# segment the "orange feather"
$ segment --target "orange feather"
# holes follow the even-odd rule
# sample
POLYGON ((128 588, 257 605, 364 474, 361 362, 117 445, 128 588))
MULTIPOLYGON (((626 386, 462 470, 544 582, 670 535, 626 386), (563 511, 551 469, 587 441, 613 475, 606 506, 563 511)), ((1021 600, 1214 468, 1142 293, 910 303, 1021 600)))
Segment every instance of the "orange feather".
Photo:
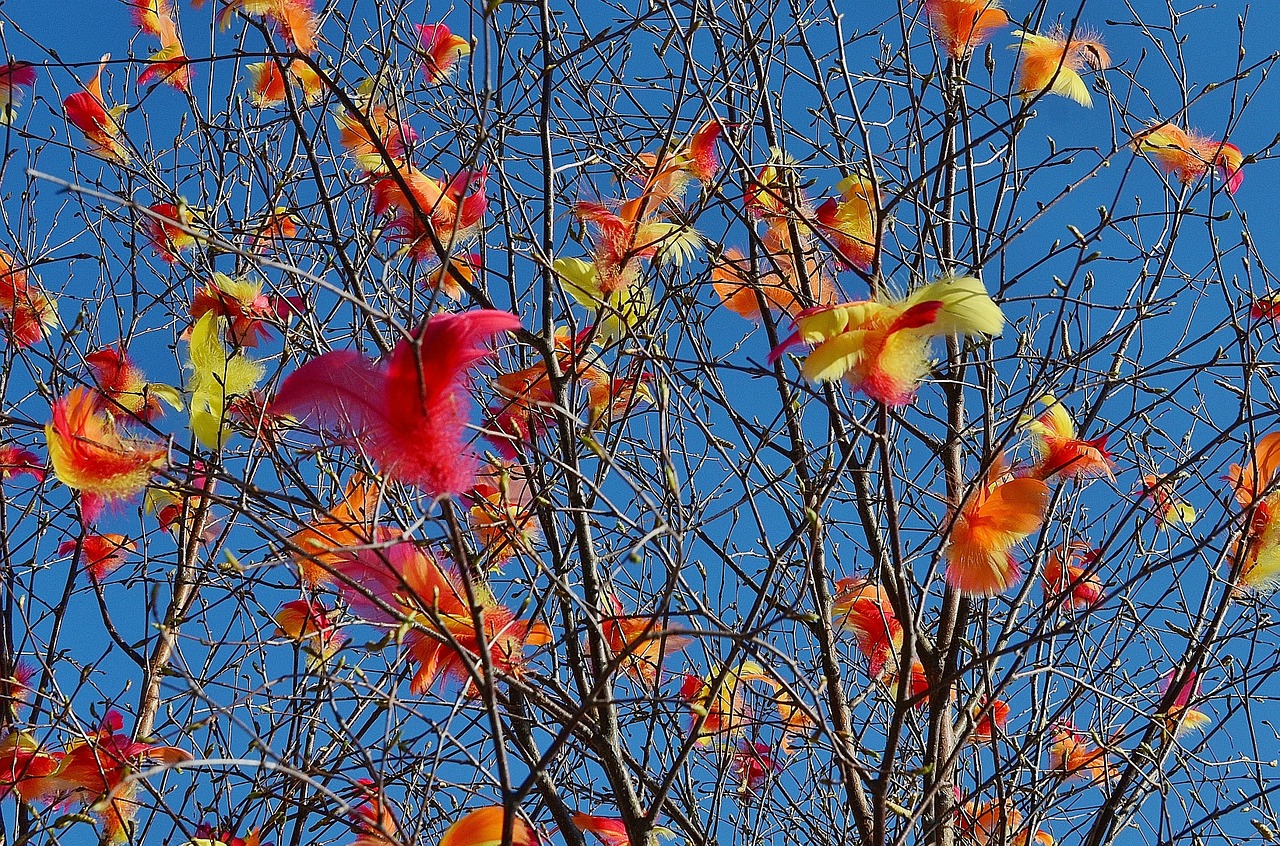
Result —
POLYGON ((998 594, 1017 584, 1022 574, 1010 551, 1016 544, 1039 529, 1044 521, 1049 502, 1049 487, 1041 480, 1029 477, 1007 479, 1000 461, 991 468, 987 479, 975 487, 962 506, 951 530, 946 556, 947 561, 946 576, 948 582, 966 595, 985 596, 998 594))

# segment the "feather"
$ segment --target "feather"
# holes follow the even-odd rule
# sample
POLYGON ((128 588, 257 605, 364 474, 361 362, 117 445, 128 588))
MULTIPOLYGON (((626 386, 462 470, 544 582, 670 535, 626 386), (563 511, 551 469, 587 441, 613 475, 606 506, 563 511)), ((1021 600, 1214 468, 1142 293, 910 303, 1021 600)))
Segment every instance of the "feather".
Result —
MULTIPOLYGON (((506 825, 506 814, 502 806, 490 806, 471 812, 453 824, 446 832, 440 842, 440 846, 500 846, 506 841, 503 835, 506 825)), ((537 834, 518 817, 511 821, 511 830, 510 841, 511 846, 538 846, 539 840, 537 834)))
POLYGON ((1176 175, 1183 185, 1205 176, 1211 166, 1216 168, 1229 193, 1234 193, 1243 182, 1242 168, 1244 159, 1242 152, 1236 145, 1184 130, 1174 124, 1158 122, 1136 135, 1132 144, 1136 150, 1151 154, 1165 173, 1176 175))
POLYGON ((1013 34, 1021 39, 1018 44, 1010 45, 1010 49, 1018 50, 1020 61, 1017 93, 1025 99, 1030 99, 1045 91, 1065 96, 1086 107, 1092 107, 1092 100, 1087 86, 1080 74, 1087 66, 1100 71, 1110 66, 1110 57, 1098 37, 1083 32, 1069 39, 1060 27, 1055 27, 1044 35, 1015 30, 1013 34))
POLYGON ((471 53, 471 45, 467 40, 452 33, 446 24, 418 25, 423 63, 421 69, 427 85, 434 85, 447 79, 454 71, 459 60, 471 53))
POLYGON ((240 351, 230 355, 218 336, 218 319, 215 313, 207 312, 196 324, 191 333, 189 355, 193 376, 190 389, 192 394, 190 420, 191 429, 201 443, 211 449, 221 448, 227 436, 227 406, 232 398, 250 393, 266 371, 260 362, 251 360, 240 351))
POLYGON ((474 477, 475 459, 463 442, 470 407, 468 371, 491 354, 482 343, 502 332, 518 330, 520 322, 513 314, 492 310, 478 310, 455 315, 443 314, 430 318, 412 339, 401 340, 386 363, 374 364, 349 351, 329 353, 309 362, 286 379, 272 405, 272 413, 316 417, 352 436, 389 478, 418 486, 433 496, 457 495, 468 490, 474 477))
POLYGON ((1000 332, 1004 321, 999 308, 986 293, 980 281, 970 277, 947 277, 924 287, 902 300, 870 300, 806 309, 795 316, 796 333, 774 348, 767 359, 773 364, 789 347, 802 343, 815 347, 804 363, 803 372, 807 378, 820 383, 842 378, 874 400, 893 406, 908 405, 931 366, 929 343, 935 336, 951 334, 979 336, 1000 332))
POLYGON ((946 580, 963 593, 972 596, 988 596, 1003 592, 1020 581, 1021 573, 1011 553, 1012 547, 1042 526, 1049 503, 1049 488, 1042 480, 1030 477, 1005 479, 1003 468, 998 461, 989 474, 968 497, 952 527, 947 550, 946 580))
POLYGON ((64 484, 80 492, 83 518, 91 523, 109 502, 127 500, 142 491, 155 473, 165 465, 165 448, 163 444, 120 437, 111 416, 98 410, 99 401, 90 389, 78 387, 54 402, 51 423, 45 427, 50 458, 56 477, 64 484))
POLYGON ((102 92, 101 75, 110 56, 106 54, 102 58, 95 76, 84 86, 85 90, 73 93, 63 100, 64 111, 69 122, 78 128, 89 143, 91 153, 119 164, 127 164, 131 157, 128 149, 119 138, 122 126, 121 121, 128 106, 120 105, 107 110, 102 92))
POLYGON ((343 350, 324 354, 298 368, 284 382, 272 403, 271 413, 292 415, 302 420, 313 417, 323 424, 354 432, 372 425, 387 425, 381 395, 385 389, 384 378, 378 367, 353 351, 343 350))
POLYGON ((0 66, 0 125, 6 125, 12 122, 22 101, 23 95, 21 87, 32 87, 36 80, 35 68, 27 62, 14 62, 0 66))
POLYGON ((1011 19, 995 0, 924 0, 930 26, 935 37, 953 58, 963 58, 972 50, 986 42, 994 31, 1008 25, 1011 19))
POLYGON ((84 536, 81 540, 68 540, 59 545, 57 550, 60 555, 75 552, 77 556, 77 561, 95 583, 99 583, 124 564, 126 554, 137 550, 136 544, 121 534, 110 533, 101 535, 93 534, 84 536))

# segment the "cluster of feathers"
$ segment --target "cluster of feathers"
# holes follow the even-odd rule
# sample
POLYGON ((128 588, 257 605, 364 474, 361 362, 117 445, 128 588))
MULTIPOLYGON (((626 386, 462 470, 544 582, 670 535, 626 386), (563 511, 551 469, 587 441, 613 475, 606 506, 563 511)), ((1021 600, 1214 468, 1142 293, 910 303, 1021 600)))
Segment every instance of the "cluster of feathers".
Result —
MULTIPOLYGON (((547 643, 550 631, 501 604, 478 569, 461 566, 377 520, 380 492, 388 482, 413 487, 433 499, 464 499, 481 561, 492 569, 532 547, 538 532, 523 468, 565 413, 566 383, 583 390, 586 438, 652 402, 649 373, 608 367, 602 353, 625 336, 642 332, 653 308, 654 268, 690 263, 706 243, 690 222, 687 193, 716 191, 722 176, 717 144, 732 126, 712 117, 680 142, 628 162, 632 197, 578 201, 571 211, 588 239, 584 257, 559 257, 550 267, 565 294, 593 318, 582 334, 555 333, 549 361, 497 374, 484 431, 500 458, 481 460, 471 442, 473 378, 504 336, 522 331, 519 316, 492 308, 431 315, 376 362, 348 349, 320 355, 291 372, 270 399, 256 389, 266 369, 247 352, 306 308, 301 299, 264 293, 261 281, 213 274, 191 303, 187 391, 148 381, 120 343, 85 356, 88 383, 54 399, 45 435, 54 476, 76 492, 86 530, 110 506, 142 493, 172 531, 204 531, 190 518, 204 500, 157 484, 169 448, 142 434, 168 407, 187 410, 195 444, 216 453, 236 430, 271 439, 280 428, 313 425, 337 432, 337 444, 367 459, 380 478, 352 478, 344 498, 289 538, 290 552, 308 589, 332 584, 351 615, 367 623, 409 626, 404 642, 417 694, 451 679, 474 696, 489 679, 519 677, 527 649, 547 643)), ((764 230, 753 258, 731 247, 711 261, 710 283, 725 307, 750 320, 785 314, 794 331, 768 354, 771 366, 803 347, 801 373, 815 383, 841 382, 890 410, 910 407, 934 370, 933 342, 943 336, 985 344, 1002 333, 1006 318, 977 275, 949 275, 894 295, 878 280, 882 235, 889 220, 880 182, 870 170, 845 175, 824 198, 806 195, 796 162, 776 149, 745 186, 744 209, 764 230), (842 300, 836 278, 851 272, 873 284, 866 299, 842 300)), ((421 284, 457 302, 484 268, 470 247, 483 233, 489 169, 477 161, 436 177, 413 165, 417 135, 370 82, 334 114, 339 141, 391 246, 429 267, 421 284)), ((1082 439, 1066 406, 1047 395, 1042 413, 1021 420, 1035 460, 1011 467, 997 457, 966 489, 939 526, 947 584, 969 598, 991 597, 1015 588, 1024 576, 1014 550, 1044 526, 1055 482, 1116 479, 1106 438, 1082 439)), ((696 745, 731 750, 731 770, 743 794, 760 790, 813 722, 773 675, 748 662, 684 677, 680 690, 696 745), (786 732, 778 750, 749 739, 752 689, 770 696, 786 732)), ((81 799, 102 815, 108 838, 121 840, 131 813, 126 776, 146 763, 181 764, 186 752, 125 739, 114 712, 95 733, 59 752, 15 732, 0 744, 0 793, 51 804, 81 799)), ((218 17, 249 16, 269 24, 293 56, 247 64, 249 101, 257 108, 315 105, 331 85, 314 59, 318 26, 311 0, 230 0, 218 17)), ((852 634, 872 676, 902 702, 924 705, 932 685, 921 662, 903 657, 903 629, 886 588, 866 578, 839 582, 834 621, 852 634)), ((1232 557, 1232 582, 1242 591, 1280 584, 1280 433, 1272 433, 1230 480, 1248 526, 1232 557)), ((1112 60, 1098 36, 1056 28, 1043 33, 1016 31, 1017 96, 1030 103, 1052 93, 1092 106, 1086 74, 1106 71, 1112 60)), ((649 688, 660 684, 663 662, 692 642, 649 613, 632 612, 611 594, 600 627, 603 666, 649 688)), ((1242 185, 1244 157, 1236 146, 1159 120, 1136 132, 1131 145, 1184 185, 1217 173, 1230 193, 1242 185)), ((108 105, 103 86, 106 55, 94 75, 62 103, 90 154, 123 167, 135 157, 124 129, 127 104, 108 105)), ((949 60, 962 64, 1012 19, 994 0, 923 0, 930 31, 949 60)), ((11 256, 0 252, 0 314, 11 345, 34 346, 58 323, 56 304, 11 256)), ((175 265, 218 239, 205 214, 176 197, 140 210, 139 226, 161 261, 175 265)), ((1093 610, 1105 597, 1096 554, 1073 542, 1046 555, 1041 579, 1045 600, 1069 613, 1093 610)), ((138 80, 190 91, 193 74, 169 0, 128 0, 140 32, 160 41, 138 80)), ((347 644, 333 610, 308 594, 275 613, 276 635, 302 646, 321 664, 347 644)), ((1103 783, 1114 777, 1109 751, 1064 724, 1051 738, 1051 765, 1063 775, 1103 783)), ((472 812, 450 827, 441 846, 498 842, 537 846, 537 833, 496 806, 472 812)), ((446 85, 473 46, 442 23, 417 26, 421 75, 427 86, 446 85)), ((138 547, 127 536, 87 532, 60 545, 96 583, 106 579, 138 547)), ((1048 846, 1053 838, 1026 829, 1017 810, 993 801, 961 808, 961 828, 978 843, 1003 830, 1048 846)), ((370 787, 351 817, 363 844, 395 843, 396 818, 385 799, 370 787)), ((281 206, 247 230, 249 252, 277 249, 298 235, 300 220, 281 206)), ((0 122, 13 120, 37 72, 27 63, 0 66, 0 122)), ((1195 512, 1153 475, 1141 493, 1162 522, 1191 522, 1195 512)), ((1208 721, 1191 706, 1198 693, 1194 673, 1168 694, 1171 732, 1208 721)), ((25 473, 43 482, 45 466, 35 454, 9 446, 0 451, 0 480, 25 473)), ((973 738, 989 738, 1004 728, 1010 706, 991 699, 972 712, 973 738)), ((621 819, 575 814, 574 824, 612 846, 629 841, 621 819)), ((243 838, 207 829, 220 842, 260 846, 256 831, 243 838)))

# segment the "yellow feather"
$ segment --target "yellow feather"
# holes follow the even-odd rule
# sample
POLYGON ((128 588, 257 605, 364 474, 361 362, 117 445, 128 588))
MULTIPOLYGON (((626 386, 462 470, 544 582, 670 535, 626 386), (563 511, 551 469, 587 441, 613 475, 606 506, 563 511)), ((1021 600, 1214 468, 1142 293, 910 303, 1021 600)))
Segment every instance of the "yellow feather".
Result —
POLYGON ((602 302, 602 295, 594 263, 575 258, 560 258, 553 261, 552 268, 559 278, 565 291, 584 307, 597 310, 602 302))
POLYGON ((1003 331, 1004 317, 1000 308, 989 296, 982 282, 974 277, 944 277, 914 292, 906 301, 907 307, 932 300, 942 301, 943 306, 934 322, 927 327, 921 327, 931 335, 979 335, 998 336, 1003 331))
POLYGON ((886 308, 879 303, 855 302, 821 310, 797 319, 796 326, 802 341, 808 344, 818 344, 848 330, 851 325, 863 326, 870 322, 872 311, 886 308))
POLYGON ((1241 573, 1240 578, 1241 587, 1249 591, 1264 591, 1280 586, 1280 518, 1273 518, 1260 537, 1253 541, 1258 547, 1256 560, 1241 573))
POLYGON ((648 286, 641 280, 637 280, 614 292, 599 311, 599 330, 604 341, 609 343, 633 332, 649 315, 652 310, 653 298, 648 286))
POLYGON ((219 449, 225 441, 227 432, 224 424, 225 410, 228 398, 251 391, 264 374, 263 366, 240 353, 229 356, 218 335, 218 317, 211 312, 204 315, 192 330, 189 349, 190 365, 193 371, 190 425, 200 443, 210 449, 219 449))
POLYGON ((1060 68, 1050 90, 1054 93, 1067 97, 1088 108, 1092 108, 1092 99, 1086 83, 1078 73, 1064 66, 1060 68))
POLYGON ((806 378, 819 383, 837 380, 861 362, 864 356, 864 345, 867 334, 865 331, 855 330, 842 333, 819 345, 805 360, 803 366, 803 373, 806 378))
POLYGON ((185 408, 180 391, 171 385, 159 383, 149 383, 148 390, 151 395, 155 396, 176 411, 181 411, 185 408))
POLYGON ((598 313, 598 326, 602 339, 607 343, 631 333, 651 313, 653 301, 652 295, 647 286, 641 279, 620 288, 606 297, 600 287, 594 264, 577 258, 562 258, 556 260, 552 266, 566 292, 579 304, 598 313))
POLYGON ((648 222, 640 225, 636 232, 635 242, 638 249, 643 249, 656 244, 660 248, 654 262, 670 261, 678 266, 692 259, 696 253, 703 245, 703 238, 696 230, 688 226, 666 222, 648 222))

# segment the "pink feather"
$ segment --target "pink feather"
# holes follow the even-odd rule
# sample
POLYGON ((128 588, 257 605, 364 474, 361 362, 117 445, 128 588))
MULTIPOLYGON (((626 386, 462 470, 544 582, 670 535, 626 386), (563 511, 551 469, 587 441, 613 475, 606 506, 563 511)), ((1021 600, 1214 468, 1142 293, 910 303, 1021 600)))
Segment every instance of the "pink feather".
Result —
POLYGON ((308 363, 287 377, 272 405, 272 413, 312 416, 351 435, 388 478, 416 486, 433 496, 455 496, 472 488, 476 462, 464 439, 470 413, 469 370, 492 354, 483 344, 494 336, 521 327, 517 316, 497 310, 478 310, 459 314, 441 314, 430 318, 412 338, 399 342, 386 363, 374 364, 349 351, 331 352, 308 363))
POLYGON ((362 549, 340 563, 336 568, 341 576, 337 583, 340 592, 354 614, 371 622, 394 623, 397 619, 393 610, 398 609, 397 595, 403 596, 408 593, 404 576, 404 556, 401 551, 412 544, 396 544, 386 549, 362 549))
POLYGON ((35 66, 21 61, 0 66, 0 85, 12 87, 20 85, 25 86, 31 86, 35 84, 37 78, 35 66))
POLYGON ((354 351, 342 350, 322 355, 308 362, 286 378, 272 404, 271 413, 291 414, 303 418, 316 417, 320 423, 334 426, 354 433, 375 425, 385 425, 385 376, 378 365, 365 359, 354 351))

